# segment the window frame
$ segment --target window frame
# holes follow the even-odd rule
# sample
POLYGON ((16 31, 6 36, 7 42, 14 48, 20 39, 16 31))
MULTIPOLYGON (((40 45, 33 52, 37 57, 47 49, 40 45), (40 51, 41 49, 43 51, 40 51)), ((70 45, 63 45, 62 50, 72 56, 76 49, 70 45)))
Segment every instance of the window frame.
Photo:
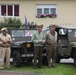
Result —
POLYGON ((46 17, 53 18, 57 17, 57 13, 56 8, 57 10, 57 4, 36 4, 36 16, 38 18, 45 18, 46 17), (37 11, 38 9, 42 9, 42 14, 39 14, 37 11), (46 15, 45 12, 44 13, 45 9, 49 9, 49 11, 46 15), (52 10, 50 10, 54 8, 56 10, 54 11, 53 12, 54 12, 56 13, 52 13, 52 12, 52 10))
MULTIPOLYGON (((17 16, 15 16, 15 12, 14 8, 15 10, 15 5, 21 6, 18 4, 0 4, 0 16, 3 17, 20 17, 18 16, 21 14, 17 13, 20 14, 17 16), (6 7, 6 14, 4 15, 2 15, 1 8, 2 5, 5 5, 6 7), (10 15, 12 16, 8 15, 8 6, 12 6, 12 15, 10 15)), ((20 12, 20 7, 18 8, 19 10, 20 12)))

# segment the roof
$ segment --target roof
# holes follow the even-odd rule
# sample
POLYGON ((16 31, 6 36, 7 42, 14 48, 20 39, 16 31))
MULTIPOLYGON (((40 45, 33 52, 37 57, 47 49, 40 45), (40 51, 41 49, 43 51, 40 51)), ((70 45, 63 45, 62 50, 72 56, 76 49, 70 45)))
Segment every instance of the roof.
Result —
POLYGON ((56 27, 58 27, 68 29, 76 29, 76 25, 72 24, 59 24, 61 25, 56 25, 56 27))

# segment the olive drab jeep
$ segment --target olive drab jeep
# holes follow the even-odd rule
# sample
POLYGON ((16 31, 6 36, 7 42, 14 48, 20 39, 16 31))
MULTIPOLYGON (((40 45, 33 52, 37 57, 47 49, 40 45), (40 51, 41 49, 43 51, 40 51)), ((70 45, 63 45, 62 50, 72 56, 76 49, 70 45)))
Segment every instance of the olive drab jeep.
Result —
MULTIPOLYGON (((61 59, 66 58, 64 59, 73 58, 74 60, 74 64, 76 67, 76 25, 56 25, 56 30, 58 34, 58 37, 57 42, 58 42, 57 46, 57 50, 56 54, 57 52, 56 57, 56 62, 59 63, 61 59)), ((50 29, 48 28, 47 28, 42 31, 46 34, 46 32, 50 29)))
POLYGON ((20 67, 21 63, 22 62, 26 62, 24 61, 31 62, 33 58, 34 46, 34 45, 31 39, 33 34, 38 30, 36 29, 11 29, 12 45, 11 46, 11 58, 13 58, 13 62, 15 67, 20 67))

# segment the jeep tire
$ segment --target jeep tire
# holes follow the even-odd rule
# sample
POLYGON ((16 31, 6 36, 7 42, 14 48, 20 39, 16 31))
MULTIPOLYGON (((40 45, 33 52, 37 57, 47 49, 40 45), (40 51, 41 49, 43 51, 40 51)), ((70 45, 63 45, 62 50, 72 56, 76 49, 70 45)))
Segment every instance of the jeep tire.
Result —
POLYGON ((74 58, 74 64, 76 68, 76 53, 75 51, 74 58))
POLYGON ((20 52, 16 51, 14 51, 13 54, 13 63, 15 67, 20 67, 21 63, 21 56, 20 52))

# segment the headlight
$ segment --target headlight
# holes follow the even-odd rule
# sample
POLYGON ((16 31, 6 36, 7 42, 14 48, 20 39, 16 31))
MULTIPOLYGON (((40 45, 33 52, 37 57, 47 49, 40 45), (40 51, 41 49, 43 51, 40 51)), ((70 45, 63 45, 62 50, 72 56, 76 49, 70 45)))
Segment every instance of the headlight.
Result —
POLYGON ((26 45, 29 49, 31 46, 31 44, 29 43, 26 45))

